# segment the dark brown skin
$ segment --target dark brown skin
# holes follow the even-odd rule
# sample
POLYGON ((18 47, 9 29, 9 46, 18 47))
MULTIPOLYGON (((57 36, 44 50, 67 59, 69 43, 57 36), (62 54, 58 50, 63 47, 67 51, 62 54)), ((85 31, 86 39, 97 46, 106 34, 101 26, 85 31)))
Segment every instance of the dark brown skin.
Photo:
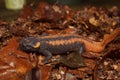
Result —
POLYGON ((56 35, 52 36, 48 36, 38 37, 40 38, 36 37, 31 36, 33 37, 27 37, 22 40, 21 39, 20 45, 21 49, 27 52, 32 52, 41 53, 46 56, 46 58, 43 62, 44 64, 48 62, 48 61, 52 56, 52 54, 62 54, 72 51, 79 51, 80 55, 85 51, 85 48, 84 43, 80 42, 79 40, 81 37, 77 35, 56 35))
POLYGON ((43 62, 43 63, 47 63, 48 61, 52 56, 52 54, 57 54, 64 53, 62 54, 72 51, 79 51, 80 54, 84 52, 84 51, 95 52, 102 52, 107 44, 113 40, 120 32, 120 28, 116 28, 118 29, 115 29, 112 33, 108 35, 108 34, 104 36, 104 38, 102 42, 97 42, 92 40, 85 37, 84 37, 77 35, 65 34, 49 36, 35 37, 31 36, 33 37, 27 37, 21 40, 20 45, 21 49, 28 52, 32 52, 41 53, 46 56, 46 58, 43 62))

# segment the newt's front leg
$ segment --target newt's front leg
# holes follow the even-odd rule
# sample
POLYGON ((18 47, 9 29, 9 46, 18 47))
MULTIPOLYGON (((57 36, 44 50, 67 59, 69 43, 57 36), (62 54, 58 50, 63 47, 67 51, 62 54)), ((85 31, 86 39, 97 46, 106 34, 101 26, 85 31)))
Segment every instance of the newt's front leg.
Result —
POLYGON ((44 64, 45 64, 49 62, 50 58, 52 58, 52 53, 47 50, 45 50, 41 53, 46 57, 42 62, 44 64))

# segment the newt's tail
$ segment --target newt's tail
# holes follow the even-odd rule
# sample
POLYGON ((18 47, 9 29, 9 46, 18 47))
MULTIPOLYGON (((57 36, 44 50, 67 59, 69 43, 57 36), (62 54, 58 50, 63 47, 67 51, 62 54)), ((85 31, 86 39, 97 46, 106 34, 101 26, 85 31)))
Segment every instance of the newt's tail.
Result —
POLYGON ((117 37, 118 34, 120 34, 120 28, 115 29, 111 34, 108 34, 104 35, 103 41, 101 42, 92 41, 91 39, 91 41, 85 40, 83 40, 84 43, 87 51, 95 52, 99 52, 103 51, 106 45, 110 42, 117 37))
POLYGON ((111 34, 105 34, 103 39, 103 43, 101 43, 105 46, 110 42, 117 37, 118 34, 119 36, 120 32, 120 28, 116 28, 111 34))

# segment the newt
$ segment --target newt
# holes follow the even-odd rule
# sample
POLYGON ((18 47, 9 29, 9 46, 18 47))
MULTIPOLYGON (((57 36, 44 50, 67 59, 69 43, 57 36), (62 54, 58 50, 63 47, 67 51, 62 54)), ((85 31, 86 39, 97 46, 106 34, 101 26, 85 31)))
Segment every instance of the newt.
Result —
POLYGON ((23 38, 20 42, 20 48, 25 51, 28 52, 34 52, 39 54, 41 53, 45 56, 46 56, 45 60, 43 60, 43 63, 47 63, 50 58, 51 58, 53 54, 62 54, 72 51, 79 51, 80 55, 81 54, 86 51, 91 52, 102 52, 107 44, 113 40, 120 32, 120 28, 115 29, 111 34, 108 34, 104 35, 103 41, 99 42, 89 39, 89 38, 78 35, 72 34, 62 34, 58 35, 46 36, 39 37, 31 36, 23 38))

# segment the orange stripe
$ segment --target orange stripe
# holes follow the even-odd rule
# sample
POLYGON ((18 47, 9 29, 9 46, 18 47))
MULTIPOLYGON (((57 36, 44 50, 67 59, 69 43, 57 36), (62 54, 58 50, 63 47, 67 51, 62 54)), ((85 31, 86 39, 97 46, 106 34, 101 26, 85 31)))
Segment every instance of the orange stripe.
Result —
POLYGON ((72 44, 76 42, 82 42, 83 43, 84 42, 83 39, 76 38, 72 38, 70 39, 66 40, 68 39, 64 40, 59 40, 47 41, 46 43, 50 45, 56 46, 61 45, 65 45, 72 44))

